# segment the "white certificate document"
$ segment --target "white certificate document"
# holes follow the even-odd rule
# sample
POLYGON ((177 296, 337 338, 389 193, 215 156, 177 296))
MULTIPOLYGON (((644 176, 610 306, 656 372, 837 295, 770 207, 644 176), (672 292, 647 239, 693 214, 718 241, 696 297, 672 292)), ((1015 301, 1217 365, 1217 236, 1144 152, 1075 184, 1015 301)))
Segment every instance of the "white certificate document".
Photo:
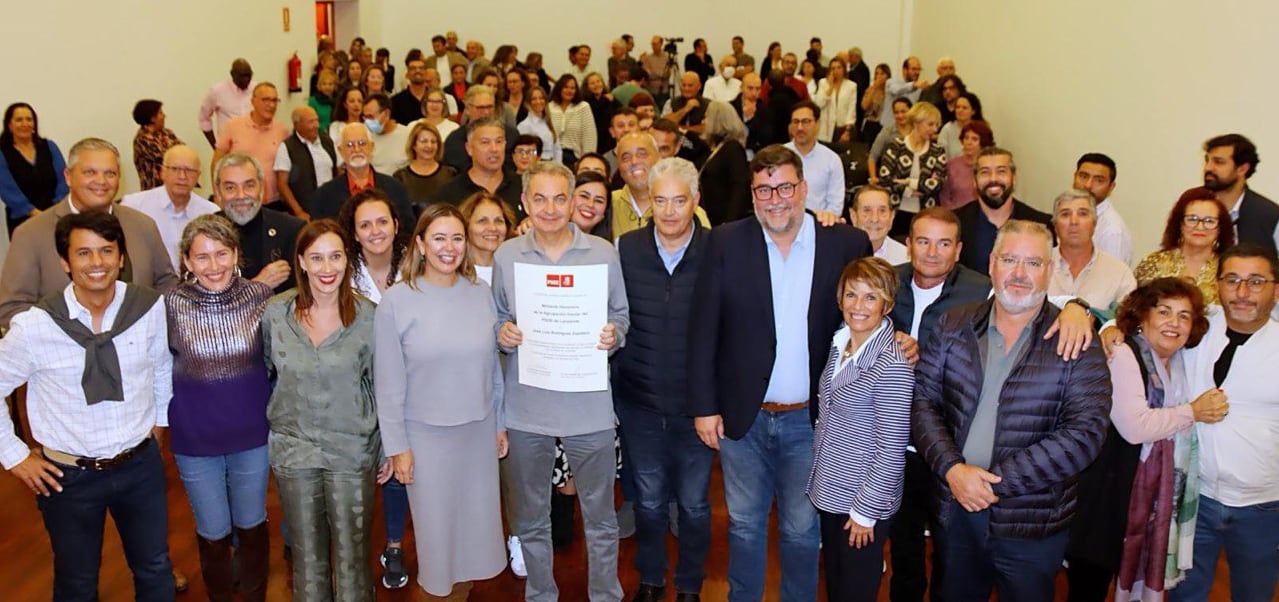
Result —
POLYGON ((606 391, 608 384, 607 351, 597 349, 601 332, 608 319, 608 266, 604 264, 595 265, 561 266, 514 263, 514 274, 517 324, 523 335, 523 341, 519 347, 519 382, 524 385, 560 392, 606 391))

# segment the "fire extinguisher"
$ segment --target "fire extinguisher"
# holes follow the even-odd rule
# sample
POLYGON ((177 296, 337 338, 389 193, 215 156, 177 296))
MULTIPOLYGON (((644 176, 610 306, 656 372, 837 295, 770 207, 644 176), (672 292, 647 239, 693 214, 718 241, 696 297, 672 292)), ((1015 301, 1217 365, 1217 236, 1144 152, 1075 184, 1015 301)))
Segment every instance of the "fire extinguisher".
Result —
POLYGON ((291 93, 302 92, 301 82, 302 66, 302 62, 295 51, 288 61, 288 88, 291 93))

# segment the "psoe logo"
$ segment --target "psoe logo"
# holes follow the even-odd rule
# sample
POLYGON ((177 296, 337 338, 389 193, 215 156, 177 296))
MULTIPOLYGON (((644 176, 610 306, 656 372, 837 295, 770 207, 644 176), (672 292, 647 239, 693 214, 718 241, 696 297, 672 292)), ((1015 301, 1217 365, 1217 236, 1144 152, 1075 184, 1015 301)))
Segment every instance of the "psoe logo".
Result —
POLYGON ((549 288, 570 288, 574 287, 574 276, 571 274, 548 274, 546 280, 546 286, 549 288))

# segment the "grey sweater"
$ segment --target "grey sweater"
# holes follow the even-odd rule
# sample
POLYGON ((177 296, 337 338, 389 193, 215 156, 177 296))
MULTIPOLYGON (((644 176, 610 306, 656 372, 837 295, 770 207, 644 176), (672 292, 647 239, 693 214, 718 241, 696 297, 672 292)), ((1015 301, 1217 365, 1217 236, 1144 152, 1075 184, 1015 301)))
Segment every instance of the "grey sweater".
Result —
MULTIPOLYGON (((514 264, 521 263, 540 265, 608 265, 608 322, 615 324, 618 343, 614 350, 623 346, 629 325, 629 308, 617 253, 608 241, 583 233, 570 223, 568 227, 573 233, 573 242, 557 263, 553 262, 535 243, 532 232, 506 241, 495 253, 493 273, 493 293, 498 315, 498 327, 507 320, 517 324, 514 264)), ((519 383, 519 349, 504 349, 509 355, 505 368, 505 418, 507 428, 550 436, 571 436, 591 433, 614 428, 614 418, 611 388, 603 391, 566 393, 526 386, 519 383)))

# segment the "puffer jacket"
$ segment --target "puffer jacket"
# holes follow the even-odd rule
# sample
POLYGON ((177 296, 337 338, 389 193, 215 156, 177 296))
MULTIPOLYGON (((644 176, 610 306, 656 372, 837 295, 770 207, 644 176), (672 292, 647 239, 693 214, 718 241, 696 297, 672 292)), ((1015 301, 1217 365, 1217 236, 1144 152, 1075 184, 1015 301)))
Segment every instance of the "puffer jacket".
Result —
MULTIPOLYGON (((1096 337, 1076 361, 1064 361, 1056 354, 1057 338, 1043 339, 1060 311, 1047 304, 1031 324, 1027 349, 1004 382, 998 412, 991 471, 1003 479, 992 488, 1000 500, 991 507, 990 528, 992 536, 1039 540, 1067 529, 1076 507, 1076 483, 1079 473, 1098 456, 1108 429, 1112 390, 1109 369, 1096 337)), ((930 340, 923 346, 916 370, 916 385, 912 416, 912 436, 919 452, 934 472, 940 523, 946 525, 952 496, 944 474, 963 460, 962 451, 982 393, 983 371, 979 339, 988 329, 993 299, 979 303, 958 307, 942 316, 930 340)))

